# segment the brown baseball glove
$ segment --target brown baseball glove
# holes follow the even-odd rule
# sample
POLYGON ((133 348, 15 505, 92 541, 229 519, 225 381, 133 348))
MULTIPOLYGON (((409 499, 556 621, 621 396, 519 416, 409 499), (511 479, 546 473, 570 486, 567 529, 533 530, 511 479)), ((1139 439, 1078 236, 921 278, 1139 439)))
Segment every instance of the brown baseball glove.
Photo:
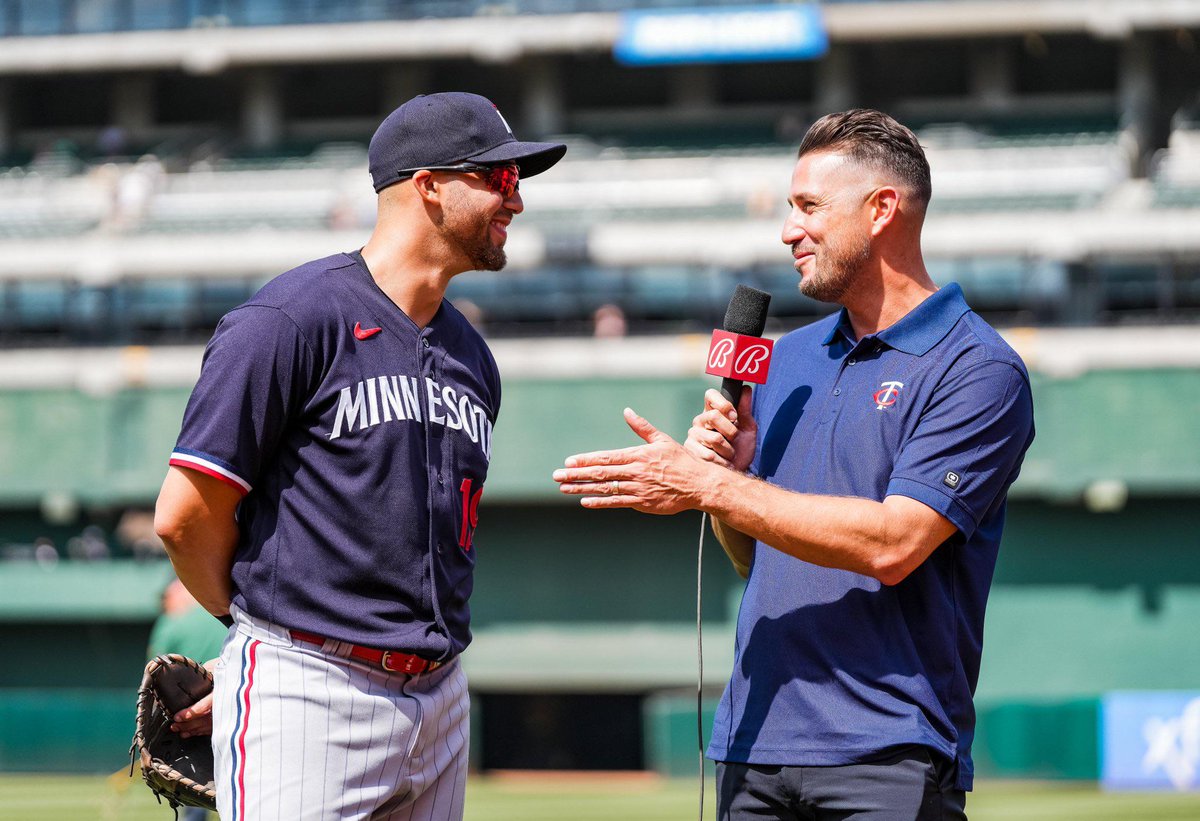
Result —
POLYGON ((209 736, 193 736, 185 739, 170 729, 175 713, 192 705, 213 690, 212 674, 196 661, 178 654, 159 655, 148 663, 138 693, 135 733, 130 751, 132 769, 139 762, 144 781, 161 801, 165 799, 174 810, 181 805, 199 807, 215 811, 214 761, 209 736))

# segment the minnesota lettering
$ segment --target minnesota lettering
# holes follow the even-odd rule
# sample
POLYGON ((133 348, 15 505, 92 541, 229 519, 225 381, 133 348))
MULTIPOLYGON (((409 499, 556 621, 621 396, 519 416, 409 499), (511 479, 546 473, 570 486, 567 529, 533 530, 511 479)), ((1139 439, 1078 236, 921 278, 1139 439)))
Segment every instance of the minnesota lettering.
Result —
POLYGON ((356 430, 362 430, 385 422, 402 421, 427 422, 462 432, 481 448, 486 458, 490 459, 492 424, 485 410, 464 394, 460 396, 452 385, 441 386, 432 379, 425 378, 423 392, 418 377, 400 376, 373 377, 341 389, 333 428, 329 436, 331 440, 356 430))

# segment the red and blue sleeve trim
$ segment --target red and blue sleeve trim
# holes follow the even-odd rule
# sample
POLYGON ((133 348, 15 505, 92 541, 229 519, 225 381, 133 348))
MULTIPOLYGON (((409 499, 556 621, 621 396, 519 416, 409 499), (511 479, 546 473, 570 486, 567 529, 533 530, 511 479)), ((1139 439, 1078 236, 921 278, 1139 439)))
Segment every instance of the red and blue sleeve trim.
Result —
POLYGON ((169 464, 173 466, 188 468, 214 477, 238 489, 242 495, 248 494, 253 487, 229 467, 220 463, 208 456, 194 451, 177 448, 170 456, 169 464))

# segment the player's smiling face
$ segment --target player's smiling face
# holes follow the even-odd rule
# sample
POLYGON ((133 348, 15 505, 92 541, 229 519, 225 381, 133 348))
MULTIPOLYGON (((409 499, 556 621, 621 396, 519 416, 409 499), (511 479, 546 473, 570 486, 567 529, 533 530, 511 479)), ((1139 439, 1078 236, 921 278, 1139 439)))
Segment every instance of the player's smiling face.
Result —
POLYGON ((515 191, 506 200, 501 194, 491 190, 480 176, 474 173, 457 175, 453 184, 446 186, 441 227, 446 238, 470 260, 472 270, 501 270, 507 261, 504 249, 510 224, 515 215, 523 212, 523 203, 519 191, 515 191))
POLYGON ((812 299, 836 303, 851 285, 871 254, 870 221, 863 196, 864 178, 860 167, 839 153, 819 151, 801 157, 794 170, 788 202, 791 210, 782 231, 782 241, 791 247, 796 271, 801 274, 800 291, 812 299))

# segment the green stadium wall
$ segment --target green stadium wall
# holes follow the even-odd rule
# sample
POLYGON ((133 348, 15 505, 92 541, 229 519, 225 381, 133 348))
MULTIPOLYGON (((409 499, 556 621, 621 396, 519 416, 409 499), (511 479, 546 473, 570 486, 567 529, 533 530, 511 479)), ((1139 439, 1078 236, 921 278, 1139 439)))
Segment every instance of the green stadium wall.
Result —
MULTIPOLYGON (((1200 688, 1200 655, 1193 652, 1200 615, 1200 425, 1200 379, 1189 369, 1090 372, 1063 380, 1035 374, 1038 435, 1010 504, 1009 522, 989 606, 978 706, 981 724, 975 752, 981 776, 1095 778, 1098 772, 1097 698, 1113 689, 1200 688), (1117 481, 1128 487, 1129 499, 1112 512, 1096 512, 1082 502, 1090 484, 1117 481)), ((661 378, 650 380, 509 380, 481 515, 477 580, 473 606, 477 639, 466 660, 476 692, 624 692, 644 694, 645 765, 669 773, 695 773, 694 685, 695 563, 699 516, 647 517, 625 511, 594 513, 558 497, 548 475, 569 452, 634 443, 620 416, 627 403, 675 436, 684 433, 706 380, 661 378)), ((97 563, 63 561, 48 569, 26 561, 0 564, 0 656, 11 661, 0 668, 0 770, 112 772, 122 766, 132 728, 131 707, 150 628, 169 569, 164 562, 113 561, 97 563), (63 657, 88 668, 96 686, 83 690, 64 674, 63 657)), ((38 506, 47 493, 77 498, 85 516, 152 502, 181 416, 186 390, 148 389, 96 396, 68 390, 0 391, 0 461, 0 539, 23 539, 39 528, 38 506)), ((706 695, 710 707, 731 664, 731 622, 742 586, 711 539, 705 555, 706 695)))
MULTIPOLYGON (((1200 371, 1187 368, 1090 371, 1066 379, 1033 373, 1038 435, 1013 494, 1019 496, 1075 501, 1096 481, 1121 480, 1134 494, 1199 495, 1200 487, 1200 371)), ((180 422, 188 392, 187 388, 132 388, 87 393, 71 388, 0 391, 0 464, 22 467, 0 473, 0 507, 37 506, 47 493, 69 494, 84 504, 145 504, 156 495, 180 422)), ((507 379, 486 497, 487 501, 547 501, 557 495, 548 474, 570 453, 636 442, 620 415, 628 404, 668 433, 683 437, 697 408, 698 397, 712 382, 698 377, 590 378, 568 379, 507 379)))

